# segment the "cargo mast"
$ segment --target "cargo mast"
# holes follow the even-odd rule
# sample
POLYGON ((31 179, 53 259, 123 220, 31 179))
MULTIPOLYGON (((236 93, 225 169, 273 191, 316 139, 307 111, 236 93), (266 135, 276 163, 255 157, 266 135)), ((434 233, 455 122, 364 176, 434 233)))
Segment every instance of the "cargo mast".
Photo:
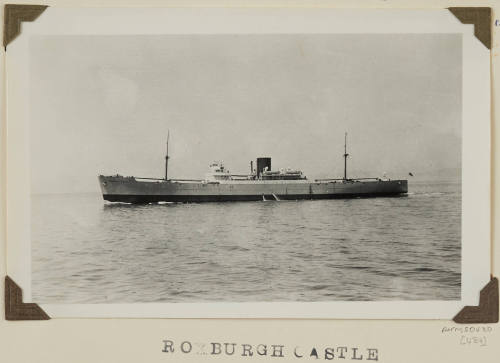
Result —
POLYGON ((347 131, 345 134, 344 155, 343 154, 344 159, 344 175, 343 180, 347 180, 347 157, 350 155, 347 152, 346 148, 347 138, 347 131))
POLYGON ((166 148, 165 165, 165 181, 169 180, 168 179, 168 169, 169 151, 169 132, 168 130, 167 139, 166 148))

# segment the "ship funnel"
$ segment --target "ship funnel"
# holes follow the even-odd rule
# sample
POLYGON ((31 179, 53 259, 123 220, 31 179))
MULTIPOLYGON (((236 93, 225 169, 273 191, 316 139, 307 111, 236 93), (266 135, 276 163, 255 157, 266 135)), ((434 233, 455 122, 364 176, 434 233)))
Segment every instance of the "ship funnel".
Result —
POLYGON ((263 171, 267 166, 267 171, 270 171, 271 169, 271 158, 269 157, 259 157, 261 158, 257 158, 257 177, 260 177, 263 171))

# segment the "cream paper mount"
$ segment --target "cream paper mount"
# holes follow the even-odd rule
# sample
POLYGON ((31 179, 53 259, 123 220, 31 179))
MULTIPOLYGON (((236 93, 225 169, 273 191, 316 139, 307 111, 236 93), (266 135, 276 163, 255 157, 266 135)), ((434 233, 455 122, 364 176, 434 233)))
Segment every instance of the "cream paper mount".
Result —
MULTIPOLYGON (((480 290, 480 297, 478 306, 465 306, 456 314, 453 320, 458 323, 498 323, 498 280, 492 276, 490 281, 483 287, 477 287, 478 295, 480 290)), ((39 305, 33 302, 22 302, 22 290, 10 276, 5 277, 5 315, 7 320, 46 320, 51 318, 39 305)), ((48 7, 44 5, 13 5, 9 4, 5 6, 4 29, 4 46, 7 51, 8 45, 22 32, 22 22, 34 22, 48 7)), ((463 24, 474 24, 474 35, 486 48, 491 49, 491 8, 451 7, 449 11, 459 19, 463 24)), ((11 245, 15 242, 8 239, 7 244, 11 245)), ((85 316, 92 316, 92 313, 86 313, 85 316)))

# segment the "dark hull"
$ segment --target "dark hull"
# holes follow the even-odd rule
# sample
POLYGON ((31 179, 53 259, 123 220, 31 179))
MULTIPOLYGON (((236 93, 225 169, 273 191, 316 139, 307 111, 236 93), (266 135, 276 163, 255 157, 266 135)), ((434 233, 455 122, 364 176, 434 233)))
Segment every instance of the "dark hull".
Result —
POLYGON ((374 198, 375 197, 399 197, 406 196, 406 193, 394 192, 396 193, 375 193, 343 194, 316 194, 276 195, 277 199, 272 195, 266 195, 262 196, 254 195, 119 195, 107 194, 103 195, 104 200, 112 202, 119 202, 139 204, 163 202, 193 203, 212 202, 250 201, 265 201, 288 200, 307 200, 330 199, 374 198))
POLYGON ((158 180, 151 182, 140 181, 133 177, 111 176, 100 176, 99 179, 104 199, 111 202, 140 203, 171 202, 218 202, 241 201, 306 200, 369 197, 381 197, 405 195, 408 189, 406 180, 372 180, 368 181, 354 180, 335 182, 283 181, 237 181, 228 183, 182 182, 158 180))

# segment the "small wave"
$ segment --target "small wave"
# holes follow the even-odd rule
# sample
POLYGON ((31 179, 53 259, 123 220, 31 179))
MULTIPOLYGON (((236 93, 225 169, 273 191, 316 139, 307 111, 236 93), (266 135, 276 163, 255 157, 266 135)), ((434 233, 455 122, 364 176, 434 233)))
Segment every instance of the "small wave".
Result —
POLYGON ((182 295, 186 293, 186 291, 176 290, 178 291, 173 290, 175 291, 170 291, 169 294, 173 296, 175 296, 182 295))
POLYGON ((414 271, 419 272, 432 272, 437 271, 436 269, 425 267, 421 267, 419 268, 415 268, 414 271))
POLYGON ((251 250, 249 249, 244 247, 238 246, 229 246, 224 248, 229 251, 239 251, 246 252, 251 250))
POLYGON ((458 287, 461 286, 461 274, 457 273, 454 273, 449 276, 445 277, 439 279, 438 282, 446 285, 458 287))
POLYGON ((373 273, 380 276, 389 277, 399 277, 400 275, 396 273, 387 271, 375 270, 374 269, 373 273))
POLYGON ((350 269, 365 270, 369 269, 371 267, 365 266, 345 266, 345 267, 350 269))
POLYGON ((315 285, 308 288, 311 290, 322 290, 326 289, 330 287, 330 285, 315 285))
POLYGON ((412 194, 415 196, 428 197, 435 197, 445 195, 448 193, 440 192, 424 192, 422 193, 416 193, 412 194))

